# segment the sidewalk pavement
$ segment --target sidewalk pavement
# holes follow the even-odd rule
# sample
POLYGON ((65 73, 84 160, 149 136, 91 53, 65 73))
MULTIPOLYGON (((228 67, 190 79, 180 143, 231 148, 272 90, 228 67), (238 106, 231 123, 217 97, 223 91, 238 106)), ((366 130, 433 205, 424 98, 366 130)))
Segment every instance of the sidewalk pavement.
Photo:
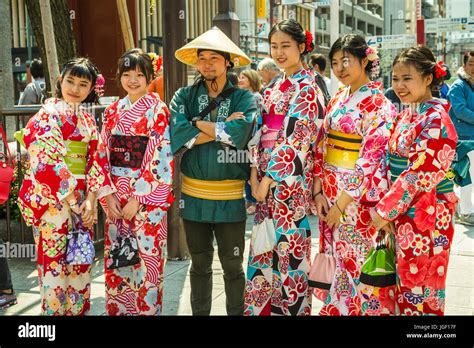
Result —
MULTIPOLYGON (((474 228, 458 224, 455 229, 455 233, 448 270, 446 297, 446 315, 474 315, 474 228)), ((29 260, 16 258, 9 261, 14 287, 18 297, 18 304, 0 312, 0 315, 40 315, 40 297, 35 263, 29 260)), ((165 268, 163 315, 191 315, 189 270, 190 266, 190 260, 185 261, 168 261, 165 268)), ((92 272, 91 310, 89 315, 105 315, 105 298, 103 251, 99 251, 92 272)), ((218 257, 215 251, 213 265, 213 301, 211 315, 226 315, 223 274, 218 257)), ((319 235, 317 219, 312 215, 310 222, 313 233, 312 242, 312 251, 313 255, 319 250, 319 235)), ((253 216, 247 218, 246 237, 246 246, 244 258, 244 270, 246 271, 253 216)), ((313 297, 313 315, 317 315, 323 304, 313 297)))

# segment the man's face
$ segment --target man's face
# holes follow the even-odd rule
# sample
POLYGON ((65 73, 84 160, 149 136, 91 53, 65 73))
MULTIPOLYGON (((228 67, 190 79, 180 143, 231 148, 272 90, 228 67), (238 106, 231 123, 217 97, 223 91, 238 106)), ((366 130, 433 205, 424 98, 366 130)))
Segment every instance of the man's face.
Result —
POLYGON ((211 51, 203 51, 199 53, 197 65, 197 69, 206 80, 212 80, 222 75, 227 71, 226 62, 225 58, 221 55, 215 52, 211 51))
POLYGON ((466 73, 470 75, 473 79, 474 77, 474 56, 469 56, 469 58, 465 65, 463 66, 466 73))

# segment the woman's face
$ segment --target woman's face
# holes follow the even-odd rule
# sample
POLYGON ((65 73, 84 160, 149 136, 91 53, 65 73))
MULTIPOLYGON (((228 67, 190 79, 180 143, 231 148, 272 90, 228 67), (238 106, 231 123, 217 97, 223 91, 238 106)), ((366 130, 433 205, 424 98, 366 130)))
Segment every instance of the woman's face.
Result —
POLYGON ((239 76, 239 88, 246 89, 250 90, 251 89, 250 82, 247 76, 241 73, 239 76))
POLYGON ((130 98, 135 100, 140 97, 146 94, 148 90, 148 82, 146 77, 144 73, 143 74, 137 66, 136 70, 130 70, 123 73, 120 78, 120 81, 123 89, 126 91, 130 98))
POLYGON ((304 43, 299 44, 289 35, 280 31, 276 31, 271 37, 271 55, 274 60, 279 67, 279 68, 283 69, 288 73, 292 73, 296 72, 299 68, 301 64, 301 55, 304 51, 305 47, 304 43))
POLYGON ((332 58, 331 62, 331 66, 333 71, 335 75, 342 84, 349 86, 359 81, 367 76, 365 69, 368 63, 368 58, 363 58, 361 62, 357 57, 348 52, 340 50, 336 51, 332 58))
POLYGON ((431 74, 424 76, 411 64, 398 62, 393 68, 392 77, 392 87, 402 103, 407 104, 419 103, 431 98, 431 90, 430 86, 432 82, 433 78, 431 74))
POLYGON ((86 78, 83 77, 71 76, 68 71, 60 81, 61 93, 65 101, 70 104, 79 104, 83 102, 87 98, 90 93, 92 89, 92 82, 86 78))

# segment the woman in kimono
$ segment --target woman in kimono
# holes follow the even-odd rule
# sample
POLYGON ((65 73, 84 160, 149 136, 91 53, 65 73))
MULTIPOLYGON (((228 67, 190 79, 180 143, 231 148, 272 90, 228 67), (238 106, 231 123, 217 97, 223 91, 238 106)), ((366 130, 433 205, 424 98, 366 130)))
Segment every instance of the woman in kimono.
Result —
POLYGON ((397 116, 388 145, 387 161, 382 162, 373 178, 372 186, 366 195, 370 201, 377 202, 373 216, 374 225, 381 229, 394 221, 397 245, 396 254, 397 266, 396 313, 400 315, 444 315, 446 279, 449 255, 454 229, 453 217, 457 201, 453 188, 454 175, 451 165, 456 152, 457 134, 448 113, 449 105, 446 101, 432 97, 432 90, 447 72, 441 63, 436 64, 433 54, 427 47, 420 46, 406 49, 395 58, 393 65, 392 85, 401 102, 410 106, 397 116))
POLYGON ((285 20, 275 25, 269 35, 272 57, 285 74, 266 95, 261 127, 252 141, 257 145, 251 146, 252 160, 256 166, 252 170, 252 191, 258 202, 254 225, 254 229, 264 225, 271 225, 271 231, 276 239, 276 244, 259 253, 253 237, 251 242, 247 274, 244 315, 311 315, 311 291, 308 285, 311 251, 311 232, 306 212, 310 209, 313 162, 311 153, 317 137, 316 121, 319 113, 324 112, 322 95, 315 82, 313 72, 303 68, 303 57, 314 48, 311 33, 304 31, 299 23, 293 20, 285 20))
POLYGON ((34 237, 37 248, 37 257, 42 315, 84 315, 90 308, 91 265, 66 265, 67 234, 72 227, 71 212, 82 215, 83 222, 92 238, 92 225, 95 218, 96 200, 96 192, 104 180, 100 168, 94 160, 98 141, 98 134, 94 118, 80 107, 81 103, 92 103, 97 101, 97 94, 101 88, 96 82, 103 81, 93 63, 88 58, 76 58, 65 64, 57 87, 56 98, 48 99, 37 114, 31 118, 22 133, 15 135, 27 149, 31 168, 26 174, 19 193, 18 204, 26 223, 33 226, 34 237))
POLYGON ((167 236, 167 211, 173 201, 172 190, 173 162, 169 138, 169 111, 156 93, 147 93, 147 87, 153 79, 155 61, 139 49, 132 49, 122 55, 119 60, 117 77, 123 89, 128 93, 126 97, 109 106, 104 113, 104 126, 101 131, 98 152, 98 161, 106 174, 105 185, 99 190, 99 197, 107 215, 105 238, 105 264, 106 310, 109 315, 160 315, 162 311, 163 284, 166 242, 167 236), (130 232, 138 244, 139 264, 110 269, 110 253, 112 245, 118 242, 119 237, 123 237, 130 232))
POLYGON ((320 315, 361 315, 361 295, 358 288, 361 268, 371 247, 375 241, 375 228, 370 226, 370 216, 368 207, 361 206, 359 199, 372 175, 376 165, 382 158, 389 136, 389 130, 395 111, 392 105, 384 96, 381 83, 371 81, 369 75, 377 75, 378 58, 374 49, 368 47, 363 36, 348 34, 340 38, 333 44, 329 53, 332 70, 340 82, 344 85, 330 101, 320 134, 315 160, 315 180, 313 190, 313 197, 320 220, 321 244, 324 240, 324 252, 333 254, 336 260, 336 268, 333 282, 326 297, 320 315))

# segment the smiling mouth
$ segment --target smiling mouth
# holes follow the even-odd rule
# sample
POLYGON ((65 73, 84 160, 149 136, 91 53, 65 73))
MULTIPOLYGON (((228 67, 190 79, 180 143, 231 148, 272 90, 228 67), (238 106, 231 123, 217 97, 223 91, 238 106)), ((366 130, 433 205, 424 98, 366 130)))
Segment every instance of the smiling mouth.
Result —
POLYGON ((72 98, 76 98, 76 99, 80 97, 77 95, 72 94, 68 94, 68 96, 72 98))

